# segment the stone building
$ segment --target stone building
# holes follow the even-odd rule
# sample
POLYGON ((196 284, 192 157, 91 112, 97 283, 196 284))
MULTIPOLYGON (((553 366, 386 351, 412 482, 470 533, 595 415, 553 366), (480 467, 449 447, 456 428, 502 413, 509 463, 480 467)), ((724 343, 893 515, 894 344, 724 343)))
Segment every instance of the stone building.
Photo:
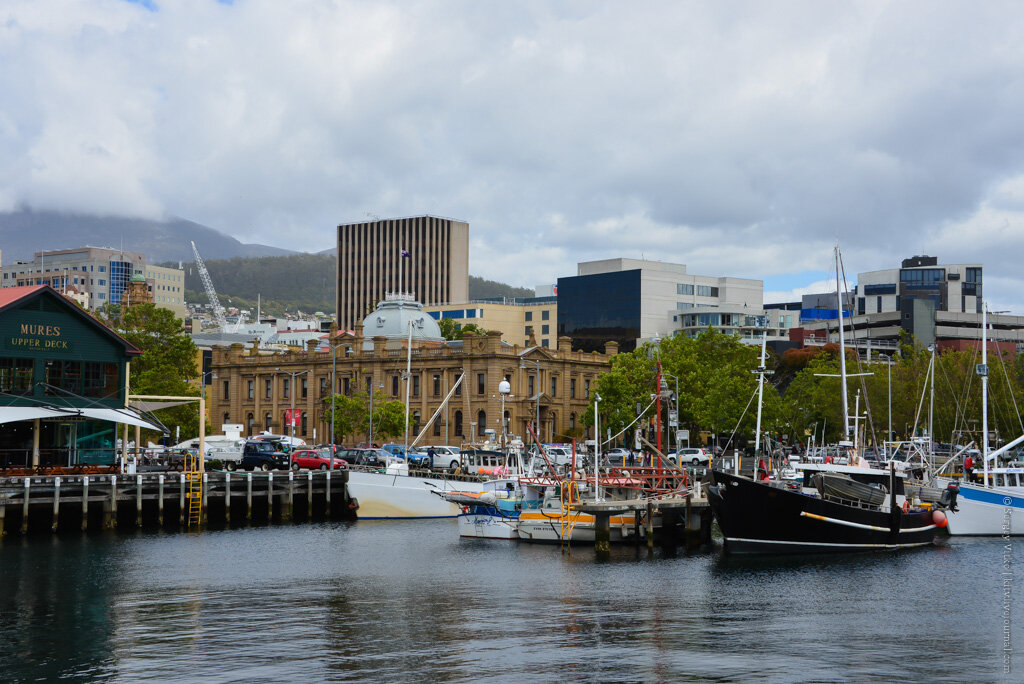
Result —
MULTIPOLYGON (((304 351, 270 352, 257 346, 247 349, 241 344, 213 347, 211 369, 217 374, 211 391, 210 416, 211 424, 241 423, 247 436, 266 431, 290 434, 289 416, 295 416, 294 435, 310 442, 326 442, 331 423, 323 401, 331 395, 332 375, 339 394, 354 395, 374 387, 390 399, 405 400, 408 339, 412 329, 411 372, 409 382, 410 435, 416 435, 436 411, 460 375, 465 374, 459 390, 429 429, 420 444, 460 444, 478 439, 489 429, 500 437, 502 400, 497 387, 504 378, 511 383, 511 395, 505 398, 504 407, 509 433, 523 437, 538 414, 542 441, 561 441, 569 434, 585 435, 580 419, 587 407, 591 383, 610 367, 610 357, 619 347, 610 342, 604 353, 572 351, 570 338, 559 338, 557 348, 513 345, 502 341, 500 330, 481 336, 466 334, 464 341, 442 341, 435 322, 418 303, 400 295, 383 302, 353 332, 333 333, 329 345, 310 341, 304 351)), ((347 443, 366 443, 368 434, 344 437, 347 443)))

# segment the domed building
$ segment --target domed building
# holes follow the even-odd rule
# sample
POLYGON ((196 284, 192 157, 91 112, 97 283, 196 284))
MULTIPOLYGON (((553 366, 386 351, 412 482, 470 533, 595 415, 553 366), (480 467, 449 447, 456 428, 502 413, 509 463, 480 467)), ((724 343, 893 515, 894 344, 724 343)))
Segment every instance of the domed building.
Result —
POLYGON ((374 312, 363 319, 362 326, 363 337, 362 350, 374 350, 374 338, 383 337, 387 340, 385 348, 390 349, 404 348, 405 344, 410 338, 410 330, 414 347, 427 346, 443 346, 444 340, 437 322, 423 310, 423 306, 410 295, 398 294, 389 294, 386 299, 380 302, 374 312))
POLYGON ((124 299, 127 305, 131 306, 142 303, 154 303, 153 294, 150 290, 146 279, 141 273, 137 273, 131 276, 124 299))

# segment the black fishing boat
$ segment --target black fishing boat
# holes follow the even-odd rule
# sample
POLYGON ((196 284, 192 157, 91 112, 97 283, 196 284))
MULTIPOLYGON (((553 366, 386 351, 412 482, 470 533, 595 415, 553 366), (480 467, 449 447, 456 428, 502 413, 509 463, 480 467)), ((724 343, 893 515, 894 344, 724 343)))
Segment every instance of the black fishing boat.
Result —
POLYGON ((899 479, 894 472, 890 474, 887 503, 877 507, 866 501, 846 500, 820 493, 813 494, 774 486, 769 482, 755 480, 714 470, 711 475, 715 483, 708 488, 708 499, 725 540, 725 550, 730 553, 825 553, 907 548, 932 544, 938 528, 946 525, 945 515, 937 509, 912 509, 897 501, 899 479))

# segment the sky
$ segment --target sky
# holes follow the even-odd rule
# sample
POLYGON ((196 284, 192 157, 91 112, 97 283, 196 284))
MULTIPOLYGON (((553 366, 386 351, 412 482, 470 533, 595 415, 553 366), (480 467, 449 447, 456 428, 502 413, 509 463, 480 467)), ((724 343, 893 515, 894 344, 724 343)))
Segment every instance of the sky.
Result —
POLYGON ((470 273, 528 288, 576 274, 576 262, 624 256, 685 263, 690 273, 763 279, 768 301, 781 301, 827 285, 835 242, 839 241, 851 286, 858 272, 897 267, 902 257, 936 255, 941 263, 983 263, 991 308, 1024 314, 1024 153, 1024 5, 1018 2, 901 1, 557 2, 250 0, 4 0, 0 13, 0 211, 29 208, 132 217, 184 217, 247 241, 312 252, 333 247, 338 223, 427 213, 470 222, 470 273))

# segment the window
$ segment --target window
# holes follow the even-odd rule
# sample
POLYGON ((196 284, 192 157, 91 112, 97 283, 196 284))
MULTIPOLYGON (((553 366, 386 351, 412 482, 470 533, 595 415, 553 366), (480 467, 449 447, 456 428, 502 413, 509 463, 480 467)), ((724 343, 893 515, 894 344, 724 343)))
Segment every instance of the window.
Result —
POLYGON ((255 421, 254 418, 254 414, 250 412, 247 415, 246 421, 247 431, 247 436, 252 436, 254 432, 255 421))
POLYGON ((570 398, 576 398, 576 379, 571 377, 570 382, 570 398))
POLYGON ((308 413, 304 410, 301 415, 301 434, 305 436, 309 433, 307 431, 308 427, 308 413))
POLYGON ((264 428, 266 431, 270 431, 272 426, 272 415, 270 412, 266 412, 264 419, 264 428))
POLYGON ((585 394, 589 399, 590 389, 590 380, 586 378, 585 383, 585 394))
POLYGON ((542 324, 542 329, 541 333, 542 335, 546 335, 550 334, 550 329, 549 331, 550 326, 548 324, 544 324, 543 326, 542 324))
POLYGON ((45 381, 48 385, 43 392, 48 395, 58 395, 67 396, 65 392, 72 392, 80 395, 82 391, 81 363, 77 361, 47 360, 46 365, 45 381))
POLYGON ((282 397, 286 399, 290 397, 290 378, 282 378, 282 397))
POLYGON ((557 377, 551 377, 551 397, 557 397, 557 377))
POLYGON ((541 344, 542 348, 548 348, 549 346, 549 340, 545 338, 546 339, 542 339, 541 344))
MULTIPOLYGON (((541 314, 541 319, 544 321, 550 320, 550 310, 542 310, 541 314)), ((546 325, 545 328, 547 327, 546 325)))
POLYGON ((525 333, 528 337, 532 332, 533 330, 533 326, 526 326, 525 329, 525 333))
POLYGON ((694 295, 694 288, 693 284, 677 284, 677 294, 684 295, 694 295))
POLYGON ((698 296, 709 297, 719 297, 719 288, 705 285, 697 285, 696 288, 696 293, 698 296))
POLYGON ((399 393, 399 382, 400 378, 396 375, 397 376, 392 376, 392 395, 397 397, 399 393))
POLYGON ((463 416, 461 411, 456 411, 454 415, 454 434, 458 436, 464 436, 463 427, 463 416))
POLYGON ((411 417, 411 433, 415 436, 419 434, 421 422, 421 415, 419 411, 414 411, 411 417))
POLYGON ((320 397, 328 396, 328 378, 320 378, 320 397))
POLYGON ((254 399, 254 380, 247 380, 247 395, 248 399, 254 399))
POLYGON ((441 419, 439 418, 433 422, 433 434, 435 437, 440 436, 441 432, 441 419))
POLYGON ((866 306, 865 297, 858 297, 858 315, 864 315, 866 306))
POLYGON ((230 414, 226 411, 223 415, 223 420, 222 424, 226 424, 230 423, 230 414))
POLYGON ((420 392, 420 375, 412 375, 412 385, 411 392, 413 396, 419 396, 420 392))
POLYGON ((532 376, 528 376, 528 392, 529 397, 533 397, 535 393, 535 386, 534 382, 536 377, 532 376))
POLYGON ((0 363, 0 392, 12 394, 32 394, 33 374, 33 361, 29 359, 1 358, 0 363))
POLYGON ((533 312, 531 311, 526 311, 525 314, 525 321, 532 322, 533 320, 533 312))
POLYGON ((265 399, 272 399, 272 380, 268 378, 265 382, 265 399))
POLYGON ((433 386, 433 396, 439 396, 441 392, 441 378, 439 374, 435 374, 432 376, 433 386))
POLYGON ((351 395, 352 388, 351 387, 351 378, 345 377, 342 382, 343 388, 343 393, 347 396, 351 395))
POLYGON ((478 434, 482 437, 485 433, 485 429, 487 429, 487 419, 485 411, 482 410, 478 412, 477 420, 478 428, 478 434))
POLYGON ((222 397, 225 401, 230 399, 230 391, 229 380, 224 380, 223 383, 223 390, 222 397))
POLYGON ((308 378, 303 377, 301 384, 301 398, 307 398, 308 394, 308 378))
POLYGON ((477 373, 477 394, 484 394, 486 391, 486 373, 477 373))
POLYGON ((461 396, 462 394, 462 389, 463 383, 460 383, 456 386, 455 391, 455 396, 461 396))

